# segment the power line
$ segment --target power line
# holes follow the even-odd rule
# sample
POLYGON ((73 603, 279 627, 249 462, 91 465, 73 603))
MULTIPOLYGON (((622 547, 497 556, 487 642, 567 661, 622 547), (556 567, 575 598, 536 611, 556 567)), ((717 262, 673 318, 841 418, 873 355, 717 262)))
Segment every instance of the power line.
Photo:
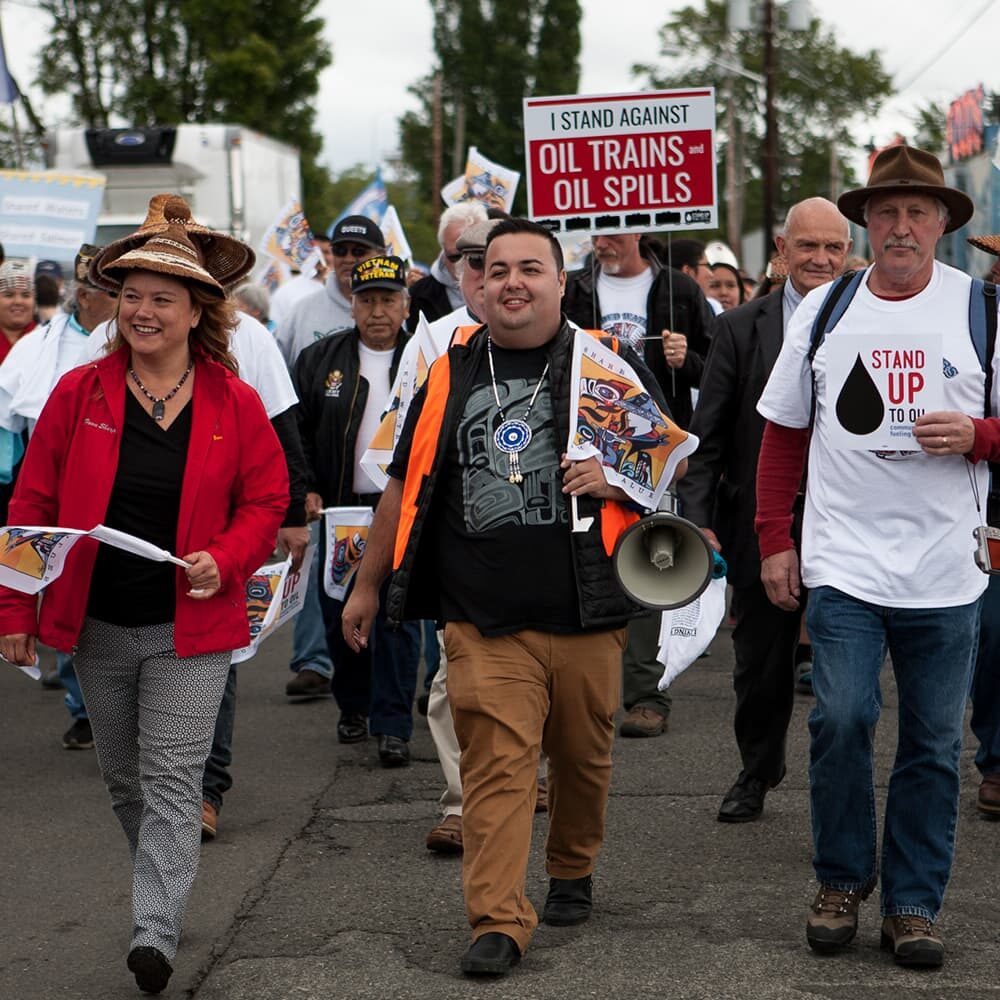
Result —
POLYGON ((897 88, 899 92, 905 91, 933 65, 948 52, 961 37, 965 34, 975 21, 981 17, 996 0, 987 0, 960 28, 940 50, 929 59, 903 84, 899 84, 897 88))

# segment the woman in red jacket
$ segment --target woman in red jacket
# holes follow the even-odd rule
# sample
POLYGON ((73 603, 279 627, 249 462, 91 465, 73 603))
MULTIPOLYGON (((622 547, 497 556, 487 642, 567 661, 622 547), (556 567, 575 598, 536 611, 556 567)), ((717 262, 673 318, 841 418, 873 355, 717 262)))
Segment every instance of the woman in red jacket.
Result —
POLYGON ((33 597, 0 587, 0 653, 13 664, 33 662, 36 640, 74 654, 103 775, 133 855, 133 932, 128 964, 141 990, 155 994, 166 986, 199 856, 203 772, 233 650, 249 642, 244 582, 270 553, 289 500, 285 458, 255 390, 238 379, 228 345, 234 314, 222 288, 252 268, 254 254, 245 245, 192 223, 187 203, 174 197, 164 207, 165 222, 106 247, 92 264, 102 282, 120 286, 116 339, 107 358, 73 370, 59 381, 37 423, 10 506, 9 524, 90 528, 104 522, 181 555, 188 569, 146 560, 84 538, 70 551, 62 575, 47 587, 39 610, 33 597))

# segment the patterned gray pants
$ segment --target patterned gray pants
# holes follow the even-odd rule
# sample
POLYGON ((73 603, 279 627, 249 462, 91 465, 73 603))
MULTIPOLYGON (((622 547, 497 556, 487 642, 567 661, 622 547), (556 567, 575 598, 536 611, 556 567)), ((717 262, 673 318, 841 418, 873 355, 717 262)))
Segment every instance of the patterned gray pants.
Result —
POLYGON ((174 651, 173 624, 135 627, 121 627, 87 618, 73 659, 92 725, 99 762, 117 816, 127 836, 133 861, 133 946, 157 947, 169 960, 176 952, 186 903, 197 869, 200 851, 202 777, 229 668, 230 654, 224 652, 179 659, 174 651))

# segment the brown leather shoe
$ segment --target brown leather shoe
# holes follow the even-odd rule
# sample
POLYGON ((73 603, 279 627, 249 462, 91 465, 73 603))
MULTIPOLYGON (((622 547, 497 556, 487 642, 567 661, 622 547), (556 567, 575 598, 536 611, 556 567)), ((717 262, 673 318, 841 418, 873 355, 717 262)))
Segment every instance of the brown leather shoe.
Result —
POLYGON ((934 932, 932 922, 921 916, 905 915, 898 915, 884 918, 882 926, 881 939, 881 948, 893 951, 897 964, 908 966, 936 967, 942 965, 944 954, 944 943, 934 932))
POLYGON ((332 697, 331 680, 312 670, 303 667, 287 682, 285 691, 286 696, 295 701, 303 701, 332 697))
POLYGON ((211 803, 207 801, 202 801, 202 818, 201 822, 202 834, 202 840, 208 840, 213 839, 217 836, 218 814, 218 809, 211 803))
POLYGON ((463 840, 461 815, 449 814, 443 818, 441 822, 430 831, 426 839, 426 845, 428 849, 437 853, 448 854, 463 854, 463 840))
POLYGON ((639 705, 628 711, 619 728, 619 732, 622 737, 634 738, 655 737, 665 732, 667 728, 667 717, 649 706, 639 705))
POLYGON ((840 890, 821 885, 813 902, 807 919, 806 934, 810 948, 819 953, 828 954, 842 949, 848 945, 856 935, 858 924, 858 911, 860 904, 869 894, 871 890, 840 890))
POLYGON ((984 776, 979 787, 977 802, 978 811, 985 816, 995 819, 1000 818, 1000 773, 992 773, 984 776))
POLYGON ((548 812, 548 798, 547 779, 544 777, 538 777, 537 782, 536 798, 534 812, 538 813, 548 812))

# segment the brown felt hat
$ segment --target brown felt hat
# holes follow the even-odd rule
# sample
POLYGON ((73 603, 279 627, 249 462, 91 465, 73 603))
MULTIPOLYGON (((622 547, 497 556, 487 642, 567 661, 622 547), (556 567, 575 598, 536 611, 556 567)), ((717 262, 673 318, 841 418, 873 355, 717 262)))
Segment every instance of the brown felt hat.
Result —
POLYGON ((1000 256, 1000 234, 989 234, 979 236, 967 237, 967 242, 974 247, 995 256, 1000 256))
POLYGON ((225 288, 238 282, 252 270, 256 258, 253 250, 246 244, 229 235, 214 231, 194 222, 187 202, 178 195, 160 194, 151 198, 146 219, 136 232, 105 247, 90 263, 89 274, 92 283, 109 291, 119 291, 128 270, 149 270, 196 282, 223 298, 225 288))
POLYGON ((842 193, 836 203, 841 213, 854 223, 866 228, 864 205, 873 194, 897 194, 914 193, 937 198, 947 206, 950 215, 944 232, 954 231, 970 220, 974 213, 974 203, 964 192, 946 186, 942 167, 938 159, 932 154, 914 147, 899 145, 884 149, 874 160, 867 186, 842 193))

